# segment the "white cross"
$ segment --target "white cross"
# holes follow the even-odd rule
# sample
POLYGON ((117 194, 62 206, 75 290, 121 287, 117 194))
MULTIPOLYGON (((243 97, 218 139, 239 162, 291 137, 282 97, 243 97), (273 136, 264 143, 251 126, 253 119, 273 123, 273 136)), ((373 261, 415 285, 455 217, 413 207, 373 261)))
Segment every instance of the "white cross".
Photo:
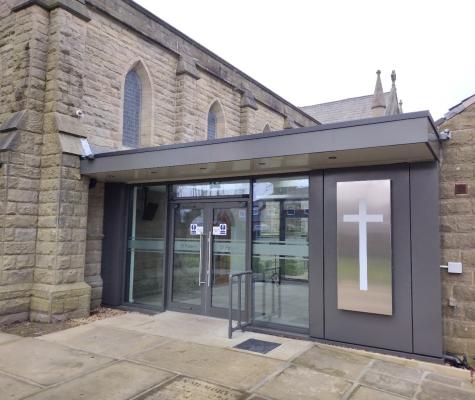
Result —
POLYGON ((371 215, 367 214, 367 202, 363 199, 359 199, 359 210, 358 214, 348 215, 343 215, 343 222, 357 222, 359 225, 359 267, 360 289, 362 291, 368 291, 367 261, 367 223, 372 222, 383 222, 383 214, 375 214, 371 215))

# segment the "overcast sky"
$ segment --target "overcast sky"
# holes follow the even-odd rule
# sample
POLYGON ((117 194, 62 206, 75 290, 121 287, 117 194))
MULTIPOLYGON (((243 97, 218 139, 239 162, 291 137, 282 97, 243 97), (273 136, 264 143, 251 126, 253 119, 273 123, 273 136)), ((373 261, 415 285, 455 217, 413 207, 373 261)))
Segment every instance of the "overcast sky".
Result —
POLYGON ((405 112, 429 109, 436 120, 451 107, 475 92, 475 1, 471 0, 392 0, 339 0, 320 1, 314 0, 241 0, 237 1, 201 0, 135 0, 141 5, 294 104, 302 106, 373 93, 377 68, 382 70, 383 90, 389 90, 391 85, 390 72, 396 69, 398 94, 405 112))

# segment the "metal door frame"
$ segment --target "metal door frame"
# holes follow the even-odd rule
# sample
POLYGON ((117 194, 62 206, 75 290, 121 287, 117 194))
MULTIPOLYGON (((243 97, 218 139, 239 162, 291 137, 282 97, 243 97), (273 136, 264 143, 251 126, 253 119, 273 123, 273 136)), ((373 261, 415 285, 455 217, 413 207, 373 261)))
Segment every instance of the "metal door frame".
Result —
MULTIPOLYGON (((246 229, 245 248, 246 271, 251 270, 251 241, 250 230, 252 202, 247 198, 203 198, 176 200, 169 201, 168 236, 167 256, 166 301, 165 309, 173 311, 185 312, 222 318, 227 318, 228 314, 228 308, 211 307, 211 278, 208 271, 211 267, 209 256, 210 251, 212 251, 212 238, 209 244, 209 237, 212 230, 213 214, 213 210, 219 208, 241 208, 246 209, 246 229), (200 281, 204 282, 204 286, 200 285, 202 288, 200 305, 195 305, 173 301, 173 273, 174 251, 175 229, 175 209, 186 206, 203 209, 203 221, 204 233, 201 237, 202 266, 200 281)), ((245 285, 246 289, 245 305, 243 313, 243 319, 251 314, 251 282, 247 285, 245 285)))

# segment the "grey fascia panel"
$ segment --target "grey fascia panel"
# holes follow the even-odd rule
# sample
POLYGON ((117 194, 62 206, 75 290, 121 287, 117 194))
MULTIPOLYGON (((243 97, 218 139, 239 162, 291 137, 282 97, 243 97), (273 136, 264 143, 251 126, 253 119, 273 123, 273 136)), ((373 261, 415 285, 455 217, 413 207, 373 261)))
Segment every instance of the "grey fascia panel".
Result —
POLYGON ((242 160, 248 160, 273 157, 281 157, 306 154, 331 152, 382 147, 425 143, 429 143, 429 135, 428 131, 429 121, 426 114, 420 117, 385 121, 374 123, 356 124, 347 126, 335 124, 324 126, 296 129, 291 132, 279 132, 268 135, 251 135, 244 137, 221 139, 207 142, 189 143, 185 145, 165 146, 149 149, 138 149, 97 155, 94 160, 82 160, 80 169, 83 174, 88 174, 180 166, 242 160))

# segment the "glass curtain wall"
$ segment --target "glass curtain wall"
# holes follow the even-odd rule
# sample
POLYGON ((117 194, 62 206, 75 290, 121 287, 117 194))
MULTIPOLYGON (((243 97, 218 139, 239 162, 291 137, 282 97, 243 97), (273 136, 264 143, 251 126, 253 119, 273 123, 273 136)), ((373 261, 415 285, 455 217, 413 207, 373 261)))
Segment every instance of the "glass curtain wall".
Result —
POLYGON ((167 193, 166 186, 144 186, 134 187, 132 193, 132 214, 129 231, 128 248, 129 263, 126 302, 150 306, 159 309, 163 308, 163 289, 165 246, 167 193))
POLYGON ((308 177, 276 177, 255 180, 253 188, 252 264, 254 279, 253 285, 254 291, 254 320, 258 321, 301 328, 308 328, 309 321, 308 272, 309 261, 308 254, 308 232, 309 182, 308 177))

